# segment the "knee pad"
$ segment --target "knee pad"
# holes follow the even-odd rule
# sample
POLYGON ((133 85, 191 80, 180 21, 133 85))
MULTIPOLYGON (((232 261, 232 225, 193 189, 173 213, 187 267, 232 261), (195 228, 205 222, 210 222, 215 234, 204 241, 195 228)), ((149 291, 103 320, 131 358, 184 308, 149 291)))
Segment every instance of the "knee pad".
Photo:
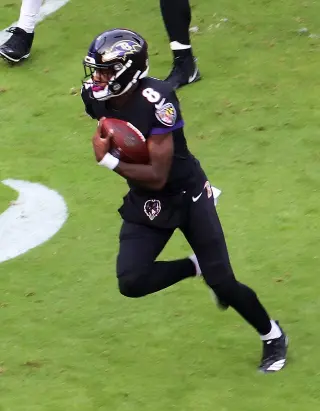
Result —
POLYGON ((131 262, 127 260, 122 258, 118 255, 117 262, 117 266, 116 268, 117 272, 118 284, 119 290, 121 294, 127 297, 134 298, 141 297, 139 296, 145 295, 141 291, 140 283, 139 278, 141 274, 139 267, 135 267, 131 262))
POLYGON ((118 285, 120 293, 125 296, 131 298, 136 298, 141 297, 145 295, 145 293, 143 289, 139 280, 139 275, 135 274, 137 273, 131 272, 133 273, 122 273, 122 275, 118 277, 118 285))
POLYGON ((117 274, 119 290, 122 295, 132 298, 136 298, 144 296, 148 294, 146 287, 147 282, 145 280, 148 276, 150 272, 150 265, 131 265, 129 261, 124 264, 120 264, 118 260, 117 269, 117 274))

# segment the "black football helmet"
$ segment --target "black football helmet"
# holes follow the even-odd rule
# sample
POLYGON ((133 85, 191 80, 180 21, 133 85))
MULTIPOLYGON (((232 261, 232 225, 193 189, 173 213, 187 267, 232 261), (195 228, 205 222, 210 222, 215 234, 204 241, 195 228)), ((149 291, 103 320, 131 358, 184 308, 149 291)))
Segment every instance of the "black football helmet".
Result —
POLYGON ((113 29, 104 32, 97 36, 90 45, 87 56, 84 58, 83 63, 85 72, 84 87, 89 90, 91 97, 96 99, 102 101, 121 95, 129 90, 140 79, 147 76, 149 67, 148 64, 148 47, 146 41, 138 34, 132 31, 125 29, 113 29), (112 71, 112 75, 108 82, 107 86, 103 87, 93 80, 94 71, 98 69, 107 69, 112 71))

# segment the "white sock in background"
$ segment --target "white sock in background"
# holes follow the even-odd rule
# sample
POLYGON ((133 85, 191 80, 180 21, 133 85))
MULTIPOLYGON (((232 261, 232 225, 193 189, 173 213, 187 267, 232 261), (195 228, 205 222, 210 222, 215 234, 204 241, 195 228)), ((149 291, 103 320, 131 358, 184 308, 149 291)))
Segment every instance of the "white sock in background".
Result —
POLYGON ((172 51, 177 50, 183 50, 190 49, 191 47, 191 45, 188 45, 182 44, 176 41, 174 41, 170 43, 170 47, 172 51))
POLYGON ((18 27, 22 29, 28 33, 32 33, 34 30, 36 23, 36 19, 39 13, 41 5, 42 5, 42 0, 22 0, 22 5, 21 7, 19 20, 17 26, 18 27))
POLYGON ((265 341, 278 338, 281 337, 282 333, 281 330, 274 320, 271 320, 271 330, 268 334, 261 336, 260 337, 262 341, 265 341))

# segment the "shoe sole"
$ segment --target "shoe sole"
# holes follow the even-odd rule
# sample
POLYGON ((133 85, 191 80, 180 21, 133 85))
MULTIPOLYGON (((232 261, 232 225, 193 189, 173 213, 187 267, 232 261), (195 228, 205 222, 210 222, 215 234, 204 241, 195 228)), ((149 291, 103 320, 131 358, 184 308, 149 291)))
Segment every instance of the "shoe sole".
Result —
POLYGON ((0 50, 0 56, 4 58, 6 60, 10 62, 19 63, 21 60, 26 59, 30 56, 30 53, 24 56, 19 59, 14 59, 8 56, 2 52, 0 50))

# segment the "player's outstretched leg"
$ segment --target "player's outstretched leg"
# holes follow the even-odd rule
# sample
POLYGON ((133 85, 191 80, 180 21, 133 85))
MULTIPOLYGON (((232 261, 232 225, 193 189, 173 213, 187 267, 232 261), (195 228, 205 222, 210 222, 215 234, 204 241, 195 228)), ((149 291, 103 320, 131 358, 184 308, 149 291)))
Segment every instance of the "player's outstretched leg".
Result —
POLYGON ((17 63, 29 57, 33 43, 36 20, 38 14, 43 0, 23 0, 21 8, 19 21, 17 27, 13 27, 7 30, 13 35, 4 43, 0 47, 0 55, 7 60, 14 63, 17 63))
POLYGON ((196 59, 193 55, 192 50, 189 32, 189 28, 191 20, 191 12, 189 2, 189 0, 160 0, 160 6, 163 19, 170 41, 170 47, 173 53, 173 66, 170 73, 166 79, 171 85, 175 89, 199 80, 201 78, 199 70, 197 66, 196 59))
POLYGON ((202 270, 203 278, 215 295, 220 305, 225 308, 229 306, 233 308, 253 327, 257 330, 263 343, 263 352, 259 370, 266 373, 282 370, 286 362, 288 339, 276 321, 271 320, 267 312, 260 302, 256 294, 252 289, 236 280, 231 266, 223 232, 214 204, 212 193, 208 190, 201 191, 201 185, 193 198, 186 223, 182 228, 183 233, 193 249, 197 257, 191 256, 198 276, 202 270))

